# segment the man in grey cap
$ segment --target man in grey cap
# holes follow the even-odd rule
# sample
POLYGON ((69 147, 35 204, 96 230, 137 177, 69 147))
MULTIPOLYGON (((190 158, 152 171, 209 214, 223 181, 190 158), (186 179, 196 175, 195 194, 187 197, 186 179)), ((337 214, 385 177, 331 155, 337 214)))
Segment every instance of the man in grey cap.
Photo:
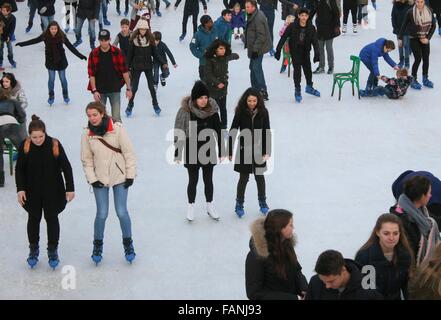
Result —
POLYGON ((106 105, 107 99, 110 100, 112 115, 115 121, 121 122, 120 109, 120 92, 122 87, 126 84, 126 96, 129 100, 132 96, 129 73, 124 56, 120 49, 110 44, 110 32, 104 29, 99 32, 98 40, 100 45, 90 52, 88 63, 89 84, 88 89, 92 92, 95 101, 100 102, 106 105))

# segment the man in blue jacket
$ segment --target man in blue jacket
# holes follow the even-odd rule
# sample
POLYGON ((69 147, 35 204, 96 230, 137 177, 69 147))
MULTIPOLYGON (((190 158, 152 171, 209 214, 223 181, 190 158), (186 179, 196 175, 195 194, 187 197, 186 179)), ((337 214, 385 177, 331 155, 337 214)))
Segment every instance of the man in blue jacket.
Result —
POLYGON ((206 50, 217 37, 217 33, 213 28, 213 21, 209 15, 203 15, 200 20, 201 24, 198 28, 198 31, 194 35, 189 45, 191 51, 194 56, 199 59, 199 75, 201 80, 203 81, 204 74, 205 60, 204 54, 206 50))
POLYGON ((231 44, 232 28, 231 26, 232 14, 231 10, 227 9, 224 9, 221 14, 221 17, 218 18, 214 24, 214 28, 217 34, 218 39, 219 39, 231 44))
POLYGON ((393 41, 381 38, 372 43, 366 45, 361 51, 359 55, 360 59, 369 70, 370 74, 367 83, 366 90, 360 90, 360 96, 373 95, 373 89, 378 86, 378 82, 380 74, 378 63, 378 59, 381 57, 393 68, 398 71, 399 67, 388 54, 395 49, 395 45, 393 41))

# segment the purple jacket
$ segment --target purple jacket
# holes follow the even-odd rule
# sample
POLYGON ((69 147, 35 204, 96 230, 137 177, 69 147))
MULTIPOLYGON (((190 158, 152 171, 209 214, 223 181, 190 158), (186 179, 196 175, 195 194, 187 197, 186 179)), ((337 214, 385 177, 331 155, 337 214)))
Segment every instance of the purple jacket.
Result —
POLYGON ((236 28, 245 28, 246 24, 245 17, 245 15, 243 11, 240 11, 239 14, 236 14, 233 10, 232 15, 231 25, 233 29, 236 28))

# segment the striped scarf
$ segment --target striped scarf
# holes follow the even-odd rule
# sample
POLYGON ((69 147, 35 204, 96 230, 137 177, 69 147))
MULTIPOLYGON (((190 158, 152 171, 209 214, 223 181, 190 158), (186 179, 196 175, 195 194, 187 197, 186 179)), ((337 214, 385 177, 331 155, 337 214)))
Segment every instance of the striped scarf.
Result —
POLYGON ((430 9, 426 6, 421 10, 417 9, 416 4, 413 9, 413 15, 417 30, 417 34, 418 38, 427 38, 428 35, 432 27, 433 15, 430 9))

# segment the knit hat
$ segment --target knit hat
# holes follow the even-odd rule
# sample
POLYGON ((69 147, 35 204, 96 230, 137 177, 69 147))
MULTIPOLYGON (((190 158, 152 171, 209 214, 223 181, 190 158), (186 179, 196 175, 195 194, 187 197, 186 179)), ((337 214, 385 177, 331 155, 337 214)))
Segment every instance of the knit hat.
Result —
POLYGON ((212 18, 208 15, 204 15, 200 18, 200 22, 203 26, 210 21, 212 21, 212 18))
POLYGON ((191 94, 191 99, 194 101, 201 97, 201 96, 205 96, 209 97, 209 93, 208 89, 204 83, 204 82, 201 81, 200 80, 196 81, 192 89, 191 94))
POLYGON ((145 19, 141 19, 143 18, 139 19, 136 25, 135 29, 150 29, 148 23, 149 22, 145 19))

